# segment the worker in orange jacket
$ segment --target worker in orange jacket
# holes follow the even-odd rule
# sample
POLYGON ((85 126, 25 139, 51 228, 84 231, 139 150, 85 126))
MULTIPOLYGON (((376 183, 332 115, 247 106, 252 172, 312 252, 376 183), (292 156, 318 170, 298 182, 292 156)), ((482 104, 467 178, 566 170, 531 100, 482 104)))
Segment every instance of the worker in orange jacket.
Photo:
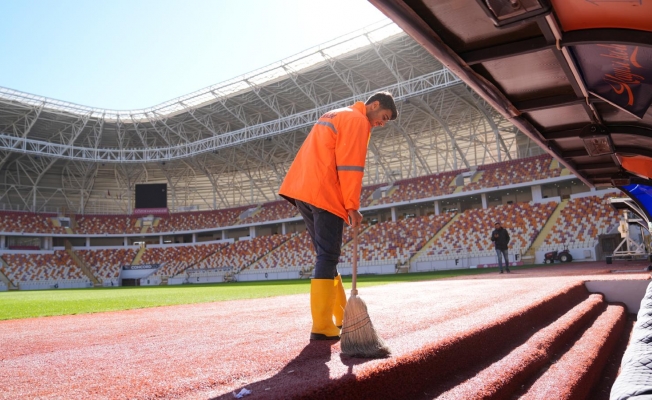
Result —
POLYGON ((304 219, 316 252, 316 262, 311 287, 310 298, 312 319, 311 340, 339 339, 346 299, 341 277, 336 268, 340 258, 344 221, 356 228, 361 224, 362 216, 359 211, 361 190, 368 143, 372 128, 385 125, 387 121, 396 119, 398 114, 392 94, 385 92, 380 92, 371 96, 365 103, 357 102, 351 106, 327 112, 315 124, 299 150, 279 190, 279 194, 295 205, 304 219))

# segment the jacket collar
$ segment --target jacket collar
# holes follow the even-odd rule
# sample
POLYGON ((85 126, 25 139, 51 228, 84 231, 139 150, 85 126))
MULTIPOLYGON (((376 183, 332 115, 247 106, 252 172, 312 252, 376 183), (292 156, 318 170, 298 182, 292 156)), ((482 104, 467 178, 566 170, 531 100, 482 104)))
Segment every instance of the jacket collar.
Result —
MULTIPOLYGON (((361 113, 366 117, 366 107, 364 103, 365 102, 359 101, 355 103, 350 107, 350 108, 361 113)), ((369 128, 369 133, 371 133, 371 125, 368 120, 367 120, 369 128)))

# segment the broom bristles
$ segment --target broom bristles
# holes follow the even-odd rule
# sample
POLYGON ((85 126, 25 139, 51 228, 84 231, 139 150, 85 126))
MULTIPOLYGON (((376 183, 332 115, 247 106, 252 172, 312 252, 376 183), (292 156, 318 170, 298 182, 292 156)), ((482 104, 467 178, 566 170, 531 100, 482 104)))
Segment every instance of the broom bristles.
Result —
POLYGON ((389 356, 391 352, 383 340, 377 333, 369 317, 366 304, 361 298, 352 294, 348 301, 345 309, 340 341, 342 353, 349 356, 367 358, 383 358, 389 356))

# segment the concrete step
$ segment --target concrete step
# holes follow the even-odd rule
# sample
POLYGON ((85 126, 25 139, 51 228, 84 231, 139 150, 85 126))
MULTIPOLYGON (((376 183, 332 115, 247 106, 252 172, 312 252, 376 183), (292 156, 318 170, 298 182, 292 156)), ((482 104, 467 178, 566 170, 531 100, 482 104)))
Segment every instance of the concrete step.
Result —
POLYGON ((602 372, 599 380, 595 385, 587 398, 594 400, 610 400, 612 388, 616 384, 616 379, 622 372, 621 368, 623 359, 633 333, 634 324, 636 323, 636 316, 633 314, 628 314, 624 330, 620 337, 605 366, 602 372))

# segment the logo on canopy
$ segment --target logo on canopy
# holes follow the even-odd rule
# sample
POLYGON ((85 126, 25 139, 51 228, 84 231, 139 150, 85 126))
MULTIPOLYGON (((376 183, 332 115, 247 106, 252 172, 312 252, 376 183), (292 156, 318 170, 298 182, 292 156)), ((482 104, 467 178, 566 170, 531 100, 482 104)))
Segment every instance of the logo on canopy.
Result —
POLYGON ((640 118, 644 116, 647 110, 652 103, 652 48, 617 44, 591 44, 574 46, 573 50, 575 54, 587 88, 595 95, 624 110, 640 118))

